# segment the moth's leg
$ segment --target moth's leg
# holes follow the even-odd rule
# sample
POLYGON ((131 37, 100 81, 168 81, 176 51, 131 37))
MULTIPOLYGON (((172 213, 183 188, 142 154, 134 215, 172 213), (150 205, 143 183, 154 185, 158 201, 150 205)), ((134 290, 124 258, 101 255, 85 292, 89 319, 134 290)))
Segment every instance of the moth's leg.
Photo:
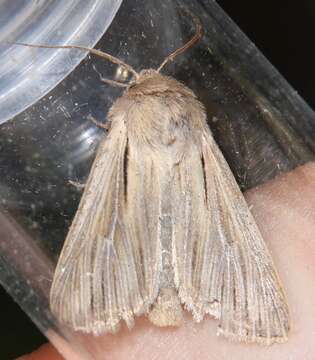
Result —
POLYGON ((73 186, 78 190, 82 191, 85 188, 85 184, 80 183, 75 181, 69 180, 68 179, 68 183, 73 186))
POLYGON ((109 130, 110 124, 109 122, 104 123, 100 122, 93 117, 92 115, 88 115, 87 118, 87 119, 91 121, 97 126, 106 130, 109 130))
POLYGON ((103 82, 112 86, 123 87, 125 88, 129 86, 128 84, 123 83, 116 81, 101 77, 100 76, 100 80, 103 82))

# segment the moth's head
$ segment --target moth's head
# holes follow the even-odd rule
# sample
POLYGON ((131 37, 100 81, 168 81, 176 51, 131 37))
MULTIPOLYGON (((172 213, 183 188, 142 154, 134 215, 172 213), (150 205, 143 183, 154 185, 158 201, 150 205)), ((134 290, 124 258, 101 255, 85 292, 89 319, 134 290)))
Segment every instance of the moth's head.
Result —
POLYGON ((141 84, 149 79, 159 78, 162 76, 157 69, 144 69, 140 71, 137 76, 132 79, 129 83, 129 84, 128 88, 132 88, 136 86, 141 84))
POLYGON ((145 69, 139 72, 137 77, 131 81, 126 91, 129 95, 148 95, 154 93, 160 92, 167 91, 171 85, 168 80, 169 78, 161 74, 157 70, 153 69, 145 69))
POLYGON ((139 81, 142 77, 142 79, 150 78, 151 77, 158 76, 159 72, 158 70, 154 69, 144 69, 140 71, 139 76, 139 81))
POLYGON ((156 81, 159 82, 164 76, 160 74, 158 70, 154 69, 144 69, 139 72, 137 77, 135 77, 131 80, 127 89, 130 90, 142 87, 146 84, 153 83, 156 81))
POLYGON ((140 72, 138 77, 133 80, 127 88, 126 93, 131 96, 155 95, 163 93, 184 93, 184 95, 192 95, 191 91, 185 87, 179 82, 173 78, 168 76, 162 75, 158 70, 152 69, 145 69, 140 72))

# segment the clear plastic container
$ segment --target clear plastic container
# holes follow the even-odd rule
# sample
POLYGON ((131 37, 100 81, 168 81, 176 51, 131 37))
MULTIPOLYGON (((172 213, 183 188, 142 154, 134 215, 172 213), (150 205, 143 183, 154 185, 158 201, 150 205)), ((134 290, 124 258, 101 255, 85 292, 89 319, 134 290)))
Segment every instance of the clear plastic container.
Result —
MULTIPOLYGON (((0 195, 1 199, 0 224, 0 282, 62 354, 67 359, 95 359, 114 358, 119 352, 120 335, 106 335, 97 338, 67 331, 60 327, 50 313, 48 299, 54 268, 81 195, 75 188, 68 185, 70 180, 84 183, 92 163, 97 145, 104 132, 86 119, 89 114, 100 121, 105 121, 108 109, 121 93, 120 89, 114 88, 99 81, 99 71, 105 78, 123 79, 125 74, 119 67, 101 59, 88 57, 57 86, 38 102, 2 125, 0 129, 1 168, 0 195)), ((179 7, 184 5, 201 18, 205 33, 202 41, 166 67, 163 71, 183 82, 193 90, 206 107, 210 126, 242 189, 246 190, 273 179, 278 175, 313 160, 315 152, 315 114, 247 38, 225 14, 214 1, 183 0, 179 1, 125 0, 109 28, 97 46, 130 64, 137 70, 157 67, 165 57, 189 38, 194 30, 191 19, 179 11, 179 7)), ((35 59, 48 62, 58 58, 69 61, 69 67, 52 71, 50 67, 40 67, 40 81, 49 84, 41 94, 59 81, 85 55, 75 50, 13 49, 7 50, 21 52, 29 65, 35 59), (51 81, 51 76, 57 76, 59 80, 51 81)), ((142 358, 141 348, 137 344, 137 335, 144 342, 150 342, 151 328, 139 320, 139 325, 130 333, 125 329, 120 331, 134 346, 129 358, 142 358)), ((74 38, 65 36, 61 38, 14 37, 13 39, 44 43, 72 43, 88 45, 94 42, 74 38)), ((168 339, 153 344, 165 354, 168 339)), ((28 69, 18 61, 15 65, 20 75, 28 69)), ((9 118, 8 113, 0 106, 0 119, 9 118)), ((191 329, 193 342, 198 338, 198 327, 191 329)), ((15 77, 15 87, 24 86, 21 77, 15 77)), ((106 15, 107 8, 104 3, 98 9, 106 15)), ((170 339, 173 333, 164 332, 170 339)), ((114 6, 109 14, 115 14, 114 6)))

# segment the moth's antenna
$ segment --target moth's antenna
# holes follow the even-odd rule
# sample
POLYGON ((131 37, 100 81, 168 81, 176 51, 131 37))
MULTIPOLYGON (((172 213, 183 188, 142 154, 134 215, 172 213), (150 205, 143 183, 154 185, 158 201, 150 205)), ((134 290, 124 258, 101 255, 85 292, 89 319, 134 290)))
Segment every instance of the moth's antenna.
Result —
POLYGON ((128 71, 133 74, 136 79, 138 79, 139 75, 132 67, 121 60, 107 53, 91 48, 75 45, 49 45, 35 44, 31 44, 20 42, 14 42, 14 44, 19 45, 37 48, 48 48, 69 49, 77 49, 82 51, 86 51, 92 54, 103 58, 123 67, 128 71))
POLYGON ((195 25, 195 35, 185 44, 166 57, 162 64, 158 67, 157 72, 160 72, 163 67, 169 62, 174 61, 175 57, 181 54, 191 47, 201 39, 203 35, 203 30, 201 22, 199 18, 193 14, 187 9, 182 9, 182 10, 190 15, 195 25))

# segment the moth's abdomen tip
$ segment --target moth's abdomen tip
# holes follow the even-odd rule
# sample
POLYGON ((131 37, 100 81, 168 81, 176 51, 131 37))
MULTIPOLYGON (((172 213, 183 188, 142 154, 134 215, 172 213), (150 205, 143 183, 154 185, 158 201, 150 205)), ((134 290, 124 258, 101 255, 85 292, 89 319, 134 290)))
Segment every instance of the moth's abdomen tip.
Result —
POLYGON ((150 322, 159 327, 177 327, 183 324, 184 319, 183 314, 183 310, 180 301, 176 292, 174 289, 161 289, 156 301, 153 305, 151 310, 148 315, 150 322))
POLYGON ((148 318, 150 322, 154 325, 158 327, 178 327, 182 325, 184 320, 182 312, 178 311, 167 311, 155 308, 148 314, 148 318))

